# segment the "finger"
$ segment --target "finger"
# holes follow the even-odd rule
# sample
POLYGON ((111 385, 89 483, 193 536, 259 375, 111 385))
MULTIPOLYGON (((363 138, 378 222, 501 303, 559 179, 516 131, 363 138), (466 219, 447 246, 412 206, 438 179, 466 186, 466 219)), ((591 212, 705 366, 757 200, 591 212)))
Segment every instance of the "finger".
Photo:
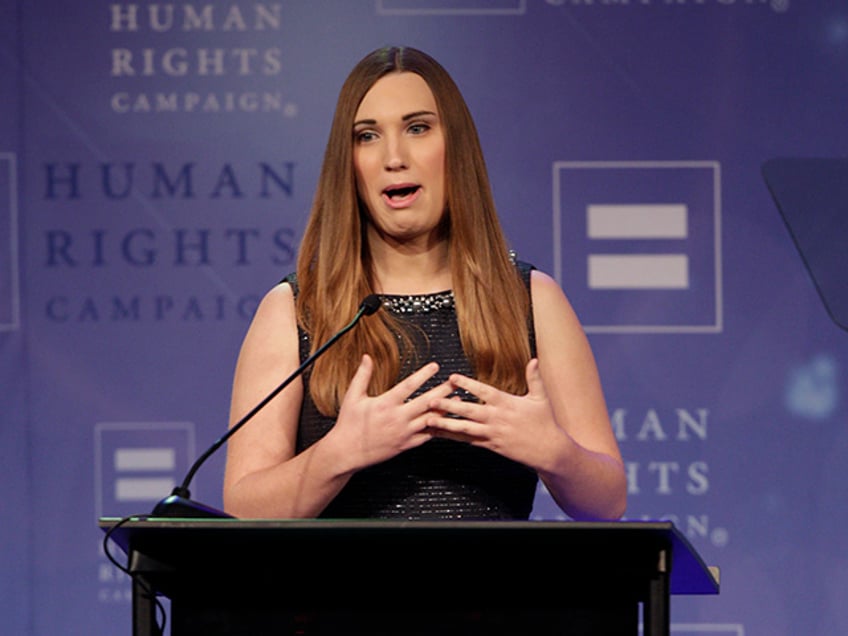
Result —
POLYGON ((348 393, 355 396, 363 396, 367 395, 367 391, 373 371, 373 360, 368 354, 364 354, 356 371, 351 381, 348 389, 348 393))
POLYGON ((409 401, 410 404, 420 404, 422 408, 422 412, 430 408, 432 403, 437 400, 446 398, 454 392, 454 387, 448 382, 443 382, 409 401))
POLYGON ((452 374, 449 379, 450 383, 455 387, 463 390, 473 395, 483 402, 489 401, 494 395, 495 390, 490 386, 482 382, 461 374, 452 374))
POLYGON ((474 402, 464 401, 457 397, 453 398, 442 398, 434 399, 429 402, 429 409, 443 413, 452 415, 470 420, 479 420, 482 412, 482 406, 474 402))
POLYGON ((426 419, 430 410, 430 404, 433 400, 444 398, 451 394, 455 390, 449 382, 444 382, 421 394, 408 400, 403 404, 403 408, 409 418, 411 418, 415 427, 423 430, 427 428, 426 419))
POLYGON ((533 396, 544 397, 546 396, 546 392, 544 383, 539 366, 538 358, 533 358, 528 363, 526 367, 525 373, 528 389, 528 394, 533 396))
POLYGON ((435 362, 430 362, 402 380, 388 391, 387 393, 400 399, 405 400, 439 371, 439 365, 435 362))
POLYGON ((427 420, 428 427, 437 437, 446 437, 460 441, 470 441, 482 438, 486 431, 486 426, 482 424, 466 419, 462 419, 447 417, 442 417, 431 415, 427 420))

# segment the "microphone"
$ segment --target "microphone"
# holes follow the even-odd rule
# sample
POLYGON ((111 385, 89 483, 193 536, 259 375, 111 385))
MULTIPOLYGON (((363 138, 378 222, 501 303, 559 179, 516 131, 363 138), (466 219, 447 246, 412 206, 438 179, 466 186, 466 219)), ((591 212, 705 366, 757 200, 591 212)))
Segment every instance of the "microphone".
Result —
POLYGON ((232 515, 192 500, 190 496, 189 485, 200 466, 287 386, 304 372, 321 355, 339 339, 356 325, 363 316, 372 315, 381 307, 381 301, 377 295, 371 293, 361 303, 353 319, 312 354, 278 386, 204 452, 193 464, 180 485, 174 488, 171 495, 160 501, 153 509, 151 517, 180 518, 232 518, 232 515))

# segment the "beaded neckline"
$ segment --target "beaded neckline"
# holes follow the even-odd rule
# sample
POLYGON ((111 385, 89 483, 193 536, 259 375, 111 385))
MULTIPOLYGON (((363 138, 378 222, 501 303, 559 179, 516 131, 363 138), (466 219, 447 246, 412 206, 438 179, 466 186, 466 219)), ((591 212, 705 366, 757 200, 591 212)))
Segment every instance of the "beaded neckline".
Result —
POLYGON ((444 291, 435 293, 419 295, 379 295, 383 305, 390 312, 399 314, 422 313, 428 313, 436 310, 450 308, 454 307, 454 296, 453 291, 444 291))

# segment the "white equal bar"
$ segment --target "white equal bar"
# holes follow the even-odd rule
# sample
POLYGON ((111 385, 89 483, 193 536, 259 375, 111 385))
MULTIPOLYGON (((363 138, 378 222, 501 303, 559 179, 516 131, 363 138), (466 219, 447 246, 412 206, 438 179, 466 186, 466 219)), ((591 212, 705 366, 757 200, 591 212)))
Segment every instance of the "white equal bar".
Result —
POLYGON ((161 499, 169 494, 175 487, 175 479, 164 477, 162 478, 120 478, 115 481, 115 499, 118 501, 153 501, 161 499))
POLYGON ((689 261, 688 256, 681 254, 600 255, 595 254, 588 257, 588 286, 593 289, 687 289, 689 285, 689 261))
POLYGON ((589 239, 685 239, 688 234, 688 210, 686 204, 589 204, 587 208, 587 234, 589 239))
POLYGON ((114 460, 114 466, 117 471, 167 471, 176 469, 175 450, 172 448, 154 448, 120 448, 115 451, 114 460))

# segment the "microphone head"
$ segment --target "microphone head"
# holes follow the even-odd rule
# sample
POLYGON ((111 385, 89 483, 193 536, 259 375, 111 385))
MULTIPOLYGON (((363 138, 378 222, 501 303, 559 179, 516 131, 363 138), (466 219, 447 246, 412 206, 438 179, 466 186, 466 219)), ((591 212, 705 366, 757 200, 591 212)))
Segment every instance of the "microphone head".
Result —
POLYGON ((381 307, 382 303, 379 297, 375 294, 370 294, 364 299, 360 305, 360 309, 364 315, 372 315, 381 307))

